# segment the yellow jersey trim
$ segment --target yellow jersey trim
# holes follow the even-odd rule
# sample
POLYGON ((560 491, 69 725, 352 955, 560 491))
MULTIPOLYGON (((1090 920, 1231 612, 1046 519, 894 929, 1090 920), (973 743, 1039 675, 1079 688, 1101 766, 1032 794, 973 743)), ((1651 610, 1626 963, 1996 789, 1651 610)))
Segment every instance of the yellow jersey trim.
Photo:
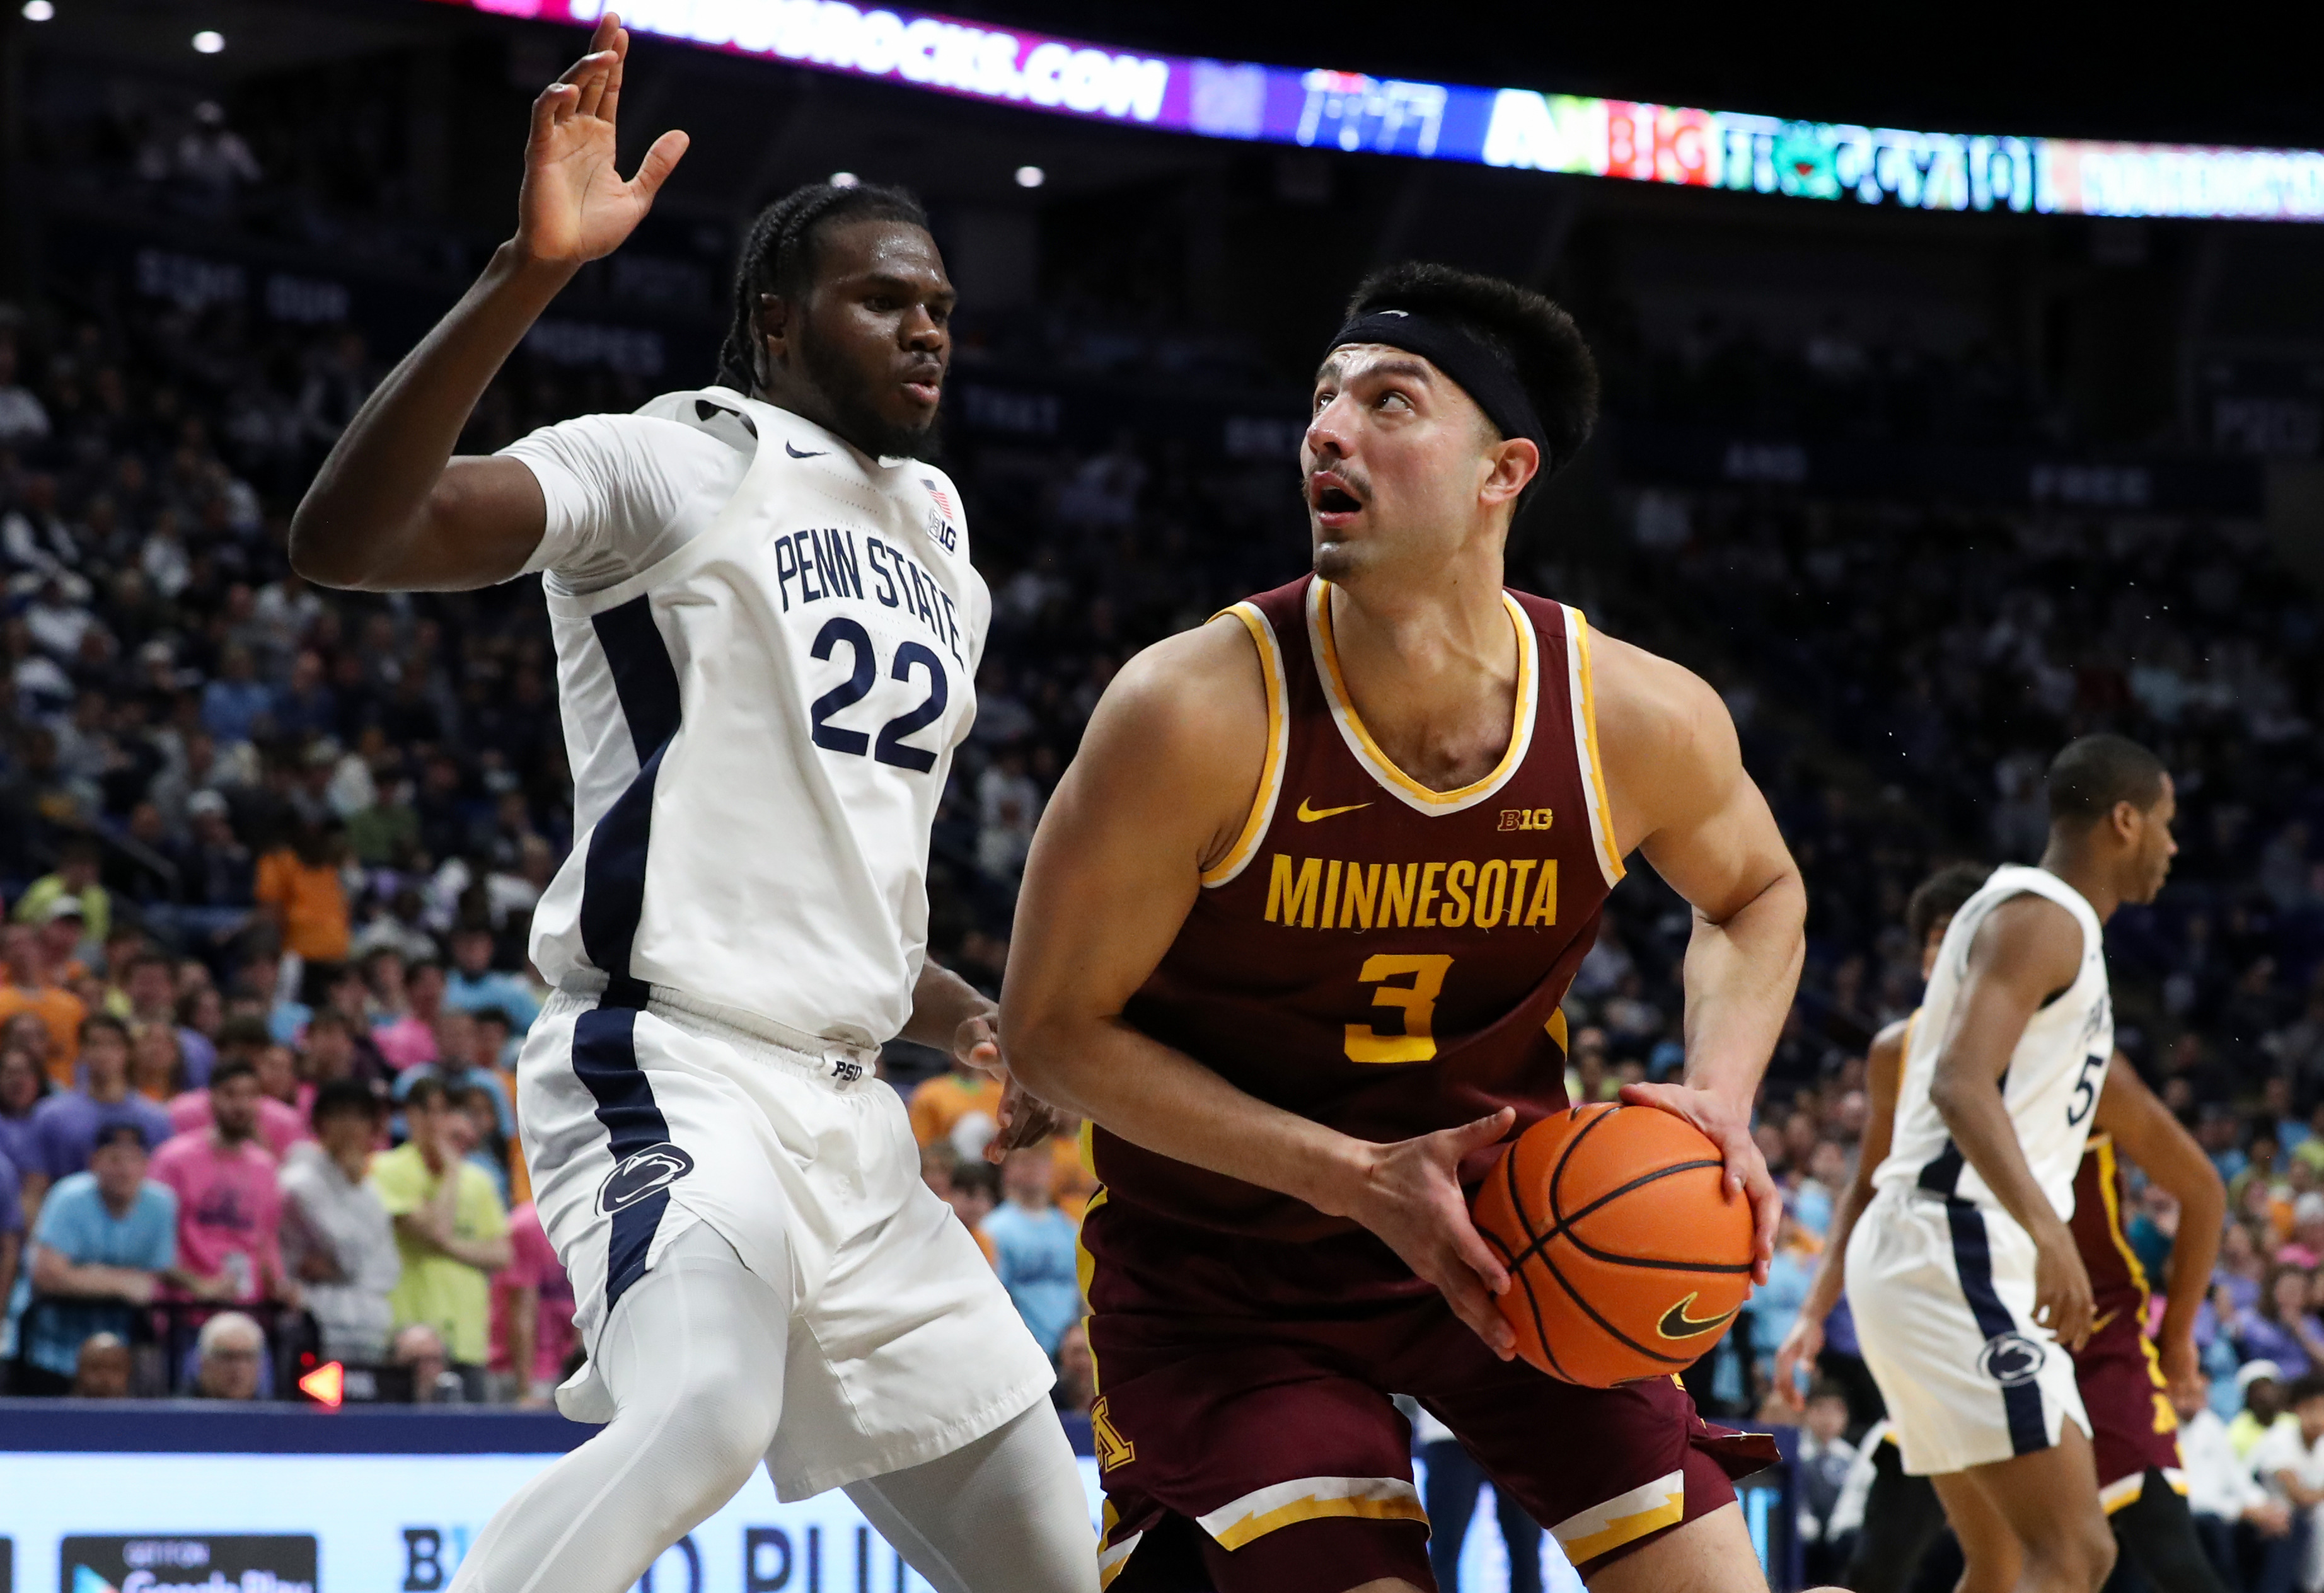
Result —
POLYGON ((1335 723, 1351 752, 1388 792, 1416 811, 1432 815, 1462 811, 1488 798, 1506 784, 1529 750, 1539 687, 1538 649, 1530 622, 1516 601, 1505 592, 1501 595, 1519 645, 1518 685, 1510 740, 1499 762, 1484 778, 1451 791, 1437 791, 1412 778, 1391 761, 1375 741, 1355 710, 1336 651, 1330 610, 1331 583, 1318 576, 1311 585, 1306 608, 1312 647, 1335 723))
POLYGON ((1271 1532, 1300 1522, 1332 1517, 1428 1522, 1417 1491, 1409 1481, 1389 1478, 1310 1478, 1296 1479, 1256 1490, 1198 1518, 1198 1524, 1224 1549, 1231 1552, 1271 1532))
POLYGON ((1579 610, 1561 603, 1566 623, 1571 706, 1582 786, 1589 806, 1593 846, 1609 887, 1619 881, 1628 871, 1611 824, 1609 802, 1605 787, 1595 719, 1594 678, 1591 667, 1588 622, 1579 610))
POLYGON ((1579 1565, 1616 1550, 1650 1533, 1678 1524, 1683 1516, 1684 1493, 1683 1472, 1674 1472, 1568 1518, 1551 1530, 1571 1562, 1579 1565))
POLYGON ((1240 602, 1221 612, 1239 619, 1250 634, 1258 653, 1265 683, 1268 719, 1267 750, 1259 783, 1245 825, 1227 855, 1200 875, 1200 884, 1208 889, 1233 880, 1253 859, 1270 824, 1280 794, 1287 746, 1287 719, 1285 698, 1285 668, 1279 645, 1266 615, 1250 602, 1240 602))

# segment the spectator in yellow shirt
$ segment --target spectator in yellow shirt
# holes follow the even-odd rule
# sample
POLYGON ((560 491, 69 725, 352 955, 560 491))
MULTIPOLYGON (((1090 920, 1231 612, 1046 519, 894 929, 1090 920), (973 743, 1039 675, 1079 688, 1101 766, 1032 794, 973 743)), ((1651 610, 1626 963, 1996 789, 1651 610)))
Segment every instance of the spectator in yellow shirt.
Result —
POLYGON ((402 1104, 410 1137, 405 1145, 374 1158, 367 1182, 394 1223, 401 1275, 389 1297, 396 1329, 420 1322, 439 1333, 451 1361, 472 1381, 481 1377, 490 1351, 490 1275, 511 1265, 507 1215, 488 1174, 466 1159, 475 1145, 475 1128, 467 1113, 450 1102, 440 1081, 427 1077, 413 1082, 402 1104))
POLYGON ((51 1078, 62 1088, 74 1083, 73 1067, 78 1052, 80 1025, 88 1014, 82 1000, 54 981, 42 953, 37 931, 30 925, 12 922, 0 931, 0 1026, 21 1014, 37 1016, 48 1034, 45 1058, 51 1078))

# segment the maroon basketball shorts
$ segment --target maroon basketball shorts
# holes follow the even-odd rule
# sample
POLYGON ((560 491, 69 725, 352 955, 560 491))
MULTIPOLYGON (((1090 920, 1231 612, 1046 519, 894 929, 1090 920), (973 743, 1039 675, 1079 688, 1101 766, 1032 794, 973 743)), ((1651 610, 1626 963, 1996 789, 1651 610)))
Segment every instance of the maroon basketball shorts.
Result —
POLYGON ((2185 1492, 2176 1414, 2170 1402, 2154 1344, 2144 1332, 2136 1312, 2126 1308, 2109 1313, 2074 1360, 2076 1377, 2092 1431, 2094 1456, 2104 1507, 2110 1513, 2138 1499, 2149 1469, 2160 1470, 2172 1487, 2185 1492))
POLYGON ((1411 1394, 1458 1436, 1494 1484, 1551 1531, 1584 1575, 1735 1499, 1731 1481, 1775 1461, 1773 1441, 1708 1426, 1675 1379, 1655 1378, 1606 1390, 1582 1389, 1492 1355, 1433 1291, 1379 1286, 1395 1257, 1364 1233, 1296 1246, 1197 1232, 1101 1199, 1084 1220, 1085 1283, 1094 1312, 1088 1328, 1100 1380, 1093 1423, 1106 1503, 1100 1578, 1108 1593, 1333 1593, 1388 1576, 1428 1588, 1427 1519, 1413 1481, 1410 1430, 1389 1395, 1411 1394), (1336 1294, 1318 1284, 1337 1275, 1348 1284, 1336 1294))

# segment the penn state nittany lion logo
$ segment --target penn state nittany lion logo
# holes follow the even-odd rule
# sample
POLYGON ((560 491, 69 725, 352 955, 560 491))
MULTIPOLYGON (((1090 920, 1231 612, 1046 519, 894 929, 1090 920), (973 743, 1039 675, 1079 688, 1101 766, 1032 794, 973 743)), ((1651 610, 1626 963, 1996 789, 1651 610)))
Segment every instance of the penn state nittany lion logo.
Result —
POLYGON ((2042 1344, 2014 1331, 1998 1334, 1987 1340, 1980 1355, 1978 1364, 1980 1372, 2005 1388, 2018 1386, 2036 1380, 2047 1355, 2042 1344))
POLYGON ((645 1147, 628 1156, 618 1164, 602 1184, 597 1203, 602 1213, 609 1216, 634 1205, 689 1174, 696 1165, 688 1154, 674 1144, 665 1141, 645 1147))

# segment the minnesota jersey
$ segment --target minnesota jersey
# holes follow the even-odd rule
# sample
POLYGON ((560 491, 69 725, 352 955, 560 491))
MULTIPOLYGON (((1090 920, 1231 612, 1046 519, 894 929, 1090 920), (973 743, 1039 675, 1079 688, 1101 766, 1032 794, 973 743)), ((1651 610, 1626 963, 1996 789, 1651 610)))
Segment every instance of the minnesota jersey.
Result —
POLYGON ((1874 1174, 1877 1188, 1920 1189, 1999 1211, 1999 1203, 1954 1142, 1930 1093, 1936 1060, 1966 978, 1969 947, 1987 915, 2001 903, 2023 894, 2039 894, 2068 909, 2082 931, 2081 958, 2076 978, 2029 1018, 2001 1079, 2004 1100, 2031 1172, 2061 1219, 2074 1211, 2074 1181, 2115 1042, 2100 921, 2085 898, 2056 875, 2037 868, 2005 864, 1954 916, 1943 938, 1920 1015, 1908 1036, 1892 1151, 1874 1174))
POLYGON ((544 581, 556 644, 564 730, 576 791, 576 843, 534 916, 533 960, 558 987, 634 1007, 657 990, 734 1014, 784 1045, 874 1046, 902 1028, 926 949, 926 863, 931 826, 954 751, 975 714, 973 682, 990 612, 986 586, 973 567, 955 490, 939 470, 914 460, 874 460, 800 417, 720 387, 657 399, 641 413, 713 429, 750 454, 740 484, 703 529, 629 578, 591 592, 544 581))
MULTIPOLYGON (((1514 719, 1505 755, 1483 778, 1454 791, 1432 791, 1395 767, 1369 733, 1350 697, 1333 640, 1330 584, 1310 576, 1232 607, 1258 650, 1268 691, 1268 742, 1257 798, 1234 848, 1204 875, 1199 898, 1162 962, 1124 1010, 1134 1027, 1194 1057, 1255 1097, 1361 1138, 1386 1143, 1464 1123, 1509 1105, 1522 1128, 1565 1106, 1563 995, 1593 940, 1607 894, 1624 871, 1608 819, 1596 747, 1587 626, 1577 610, 1528 595, 1503 594, 1520 656, 1514 719)), ((1148 1152, 1098 1128, 1092 1137, 1095 1168, 1112 1202, 1208 1229, 1296 1242, 1353 1230, 1294 1199, 1148 1152)), ((1497 1151, 1487 1150, 1462 1174, 1479 1178, 1497 1151)))

